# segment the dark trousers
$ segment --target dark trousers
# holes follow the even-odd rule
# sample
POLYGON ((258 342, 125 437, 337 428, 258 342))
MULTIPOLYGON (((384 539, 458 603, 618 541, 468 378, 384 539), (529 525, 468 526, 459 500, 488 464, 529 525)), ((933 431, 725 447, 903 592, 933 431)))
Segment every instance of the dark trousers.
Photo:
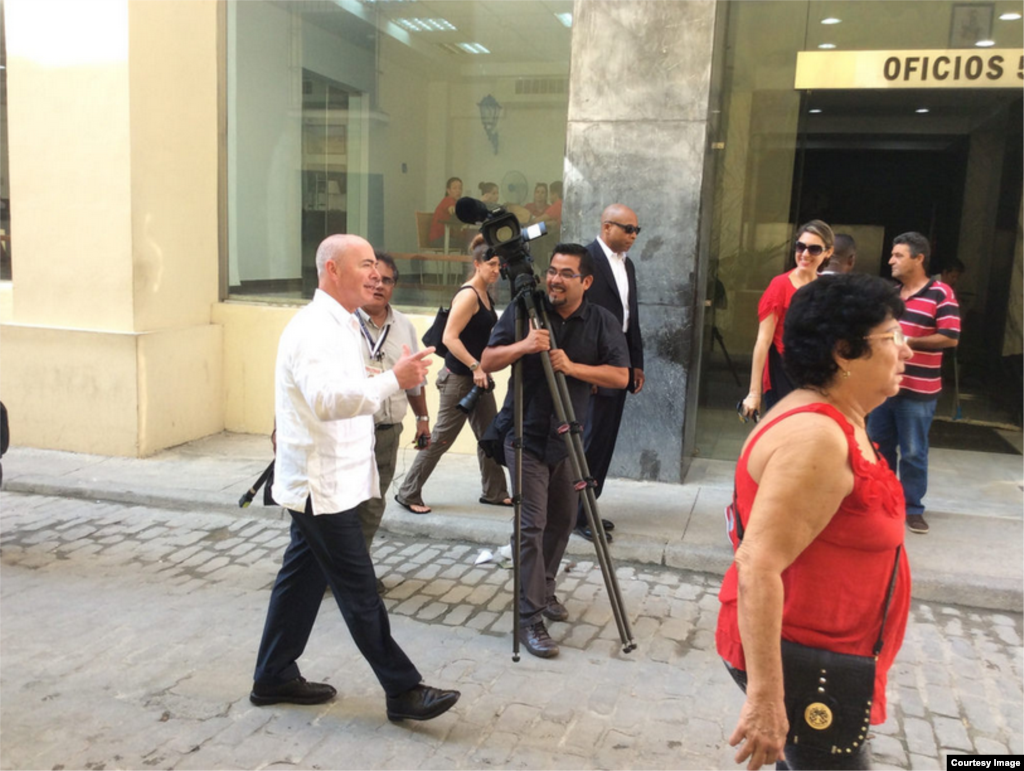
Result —
MULTIPOLYGON (((800 745, 786 744, 784 750, 786 761, 777 761, 776 766, 777 771, 798 771, 802 769, 871 769, 871 754, 867 742, 863 742, 855 754, 832 754, 826 751, 800 745)), ((733 679, 745 694, 747 689, 747 672, 733 667, 725 662, 726 667, 733 679)))
MULTIPOLYGON (((550 465, 524 451, 521 496, 520 581, 519 602, 522 626, 527 626, 542 620, 542 612, 555 597, 555 586, 558 569, 572 531, 578 494, 574 489, 570 462, 567 458, 550 465)), ((506 460, 514 482, 516 478, 514 451, 510 434, 505 443, 506 460)))
MULTIPOLYGON (((604 395, 600 392, 591 395, 584 428, 584 440, 585 454, 590 474, 596 482, 595 497, 600 497, 613 455, 626 400, 627 390, 621 389, 610 396, 604 395)), ((587 526, 585 511, 581 500, 577 515, 577 527, 587 526)))
POLYGON ((373 670, 388 696, 396 696, 417 686, 422 676, 391 636, 387 612, 377 591, 375 572, 354 510, 313 516, 311 502, 308 498, 304 512, 288 510, 292 517, 291 538, 272 591, 254 676, 256 684, 279 685, 300 676, 297 660, 304 651, 327 586, 331 589, 354 642, 373 670))

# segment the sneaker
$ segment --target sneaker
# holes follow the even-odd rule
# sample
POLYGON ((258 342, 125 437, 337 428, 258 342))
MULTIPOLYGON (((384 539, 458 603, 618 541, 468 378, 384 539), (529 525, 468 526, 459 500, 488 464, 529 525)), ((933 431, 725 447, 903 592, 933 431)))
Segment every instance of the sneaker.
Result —
POLYGON ((907 515, 907 526, 911 532, 919 534, 927 534, 929 531, 929 526, 922 515, 918 514, 907 515))

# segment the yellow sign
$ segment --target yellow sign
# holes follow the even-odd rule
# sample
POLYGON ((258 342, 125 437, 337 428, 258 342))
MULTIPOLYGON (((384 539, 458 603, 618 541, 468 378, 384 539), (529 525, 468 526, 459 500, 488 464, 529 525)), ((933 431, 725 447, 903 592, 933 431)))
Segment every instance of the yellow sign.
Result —
POLYGON ((941 50, 907 51, 819 51, 798 53, 795 83, 795 89, 840 89, 1017 88, 1024 86, 1024 49, 997 49, 981 50, 961 49, 941 50))

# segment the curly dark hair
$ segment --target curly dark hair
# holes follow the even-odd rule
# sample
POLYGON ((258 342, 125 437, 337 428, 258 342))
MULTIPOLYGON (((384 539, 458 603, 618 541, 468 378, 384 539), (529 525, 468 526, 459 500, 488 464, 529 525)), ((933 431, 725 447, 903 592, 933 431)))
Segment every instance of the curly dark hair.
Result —
POLYGON ((846 359, 871 357, 870 344, 865 338, 869 331, 889 318, 899 319, 905 306, 893 284, 879 277, 857 274, 825 274, 799 289, 793 297, 785 319, 783 341, 784 349, 783 360, 784 368, 796 387, 825 388, 833 381, 839 369, 833 354, 838 348, 846 359))

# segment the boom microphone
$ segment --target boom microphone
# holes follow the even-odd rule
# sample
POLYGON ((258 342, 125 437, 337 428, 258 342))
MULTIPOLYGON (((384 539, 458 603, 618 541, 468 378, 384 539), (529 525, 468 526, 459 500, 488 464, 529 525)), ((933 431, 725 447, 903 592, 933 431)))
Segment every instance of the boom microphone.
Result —
POLYGON ((463 197, 458 200, 455 207, 456 211, 456 215, 460 221, 469 224, 476 224, 482 222, 488 218, 490 211, 486 205, 482 201, 469 197, 463 197))

